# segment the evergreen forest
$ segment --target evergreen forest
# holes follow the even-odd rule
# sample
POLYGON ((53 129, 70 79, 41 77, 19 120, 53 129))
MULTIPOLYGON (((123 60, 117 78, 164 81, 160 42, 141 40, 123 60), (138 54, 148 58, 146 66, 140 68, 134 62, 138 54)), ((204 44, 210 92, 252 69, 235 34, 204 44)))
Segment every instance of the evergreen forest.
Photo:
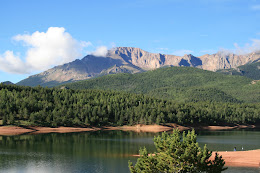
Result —
POLYGON ((159 99, 147 95, 130 93, 119 91, 108 91, 89 89, 82 90, 64 89, 36 87, 30 87, 0 84, 0 117, 3 125, 31 125, 55 127, 60 126, 111 126, 145 124, 155 124, 177 123, 183 125, 206 125, 243 124, 255 124, 260 123, 260 103, 219 102, 215 101, 185 102, 179 102, 168 99, 159 99))
POLYGON ((229 75, 204 70, 191 67, 167 67, 141 73, 131 74, 125 73, 108 75, 92 79, 66 84, 65 87, 72 89, 91 89, 108 90, 129 92, 139 94, 143 94, 161 99, 167 99, 174 100, 178 102, 201 102, 207 101, 214 102, 253 103, 260 102, 260 81, 254 81, 251 79, 246 77, 229 75))

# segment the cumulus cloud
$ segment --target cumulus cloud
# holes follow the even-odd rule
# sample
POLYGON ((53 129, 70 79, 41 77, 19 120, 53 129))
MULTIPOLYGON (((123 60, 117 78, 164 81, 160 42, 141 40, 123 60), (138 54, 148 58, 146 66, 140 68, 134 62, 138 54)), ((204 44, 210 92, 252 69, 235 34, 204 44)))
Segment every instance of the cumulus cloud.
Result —
POLYGON ((246 54, 254 52, 260 51, 260 40, 258 39, 254 39, 250 40, 252 41, 251 45, 250 43, 245 44, 245 46, 244 47, 240 47, 237 43, 234 44, 235 48, 234 53, 239 54, 246 54))
POLYGON ((173 52, 173 54, 178 56, 182 56, 186 54, 190 54, 194 52, 192 50, 180 49, 182 50, 177 50, 173 52))
POLYGON ((97 47, 97 48, 94 52, 90 53, 95 56, 99 56, 104 57, 107 55, 108 50, 106 46, 99 46, 101 47, 97 47))
POLYGON ((2 55, 0 55, 0 70, 10 73, 15 73, 19 74, 24 73, 29 73, 29 67, 20 59, 18 55, 13 55, 15 54, 11 51, 7 51, 2 55))
POLYGON ((27 48, 25 60, 23 61, 17 54, 16 57, 12 51, 7 51, 2 55, 0 57, 0 69, 7 72, 14 73, 21 73, 19 74, 27 73, 38 70, 46 70, 51 67, 55 65, 60 65, 74 60, 82 56, 83 48, 92 44, 89 42, 84 42, 75 40, 68 32, 65 32, 65 28, 61 27, 51 27, 45 32, 41 32, 37 31, 30 35, 31 34, 18 35, 12 38, 16 41, 20 41, 24 43, 23 45, 27 48))

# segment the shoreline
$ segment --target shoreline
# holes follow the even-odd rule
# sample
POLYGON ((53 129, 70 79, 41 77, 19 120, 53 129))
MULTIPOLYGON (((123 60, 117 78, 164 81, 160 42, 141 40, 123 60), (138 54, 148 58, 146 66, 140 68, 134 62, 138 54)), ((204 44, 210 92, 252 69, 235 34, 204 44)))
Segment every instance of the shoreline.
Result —
POLYGON ((93 127, 58 127, 54 128, 50 127, 28 126, 27 127, 11 126, 0 126, 0 135, 9 136, 7 135, 12 135, 33 134, 54 133, 65 133, 80 132, 95 131, 106 130, 104 131, 117 130, 127 131, 142 132, 147 132, 156 133, 166 131, 170 131, 177 128, 181 131, 185 130, 189 130, 193 129, 198 130, 207 130, 211 131, 218 130, 222 130, 243 129, 252 129, 259 128, 259 126, 251 125, 246 125, 224 126, 183 126, 173 123, 169 123, 165 125, 142 125, 140 124, 132 126, 125 126, 127 125, 112 127, 114 126, 93 127))
MULTIPOLYGON (((225 163, 225 167, 229 167, 227 166, 234 167, 249 167, 260 168, 260 149, 256 149, 258 150, 239 151, 218 151, 217 153, 224 159, 225 163)), ((210 159, 214 159, 216 151, 213 151, 211 156, 210 159)), ((134 157, 140 157, 140 155, 136 154, 138 155, 131 155, 134 157)))
MULTIPOLYGON (((225 164, 226 166, 237 167, 251 167, 260 168, 260 149, 256 149, 258 150, 239 151, 231 151, 225 152, 227 151, 221 151, 217 153, 220 155, 222 155, 223 160, 224 158, 225 164)), ((215 152, 212 152, 212 154, 211 158, 213 158, 215 156, 215 152)))
MULTIPOLYGON (((183 126, 172 123, 171 124, 161 125, 144 125, 126 126, 110 127, 112 126, 96 127, 61 127, 53 128, 49 127, 27 126, 29 127, 7 126, 0 126, 0 136, 10 136, 27 134, 32 135, 40 134, 55 133, 66 133, 79 132, 102 131, 100 130, 109 131, 116 130, 129 131, 133 131, 138 133, 141 132, 149 132, 154 133, 166 131, 170 131, 174 128, 178 128, 180 131, 193 129, 198 130, 207 130, 211 131, 218 130, 246 129, 254 129, 259 128, 259 126, 251 125, 220 126, 193 126, 195 127, 187 126, 183 126)), ((219 151, 218 153, 222 156, 226 163, 225 166, 238 167, 251 167, 260 168, 260 149, 255 150, 243 151, 219 151)), ((215 156, 215 152, 212 153, 211 159, 215 156)), ((131 155, 134 157, 140 156, 138 155, 131 155)))

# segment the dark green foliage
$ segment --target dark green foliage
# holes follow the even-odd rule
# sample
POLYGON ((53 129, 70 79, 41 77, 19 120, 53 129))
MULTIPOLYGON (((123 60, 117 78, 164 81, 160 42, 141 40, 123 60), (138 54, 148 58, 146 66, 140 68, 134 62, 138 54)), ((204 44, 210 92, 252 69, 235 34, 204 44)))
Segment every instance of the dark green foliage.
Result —
POLYGON ((260 62, 254 62, 256 63, 252 63, 237 67, 236 69, 230 68, 232 69, 228 69, 218 70, 217 72, 225 74, 234 75, 244 76, 255 80, 260 80, 260 62))
POLYGON ((148 154, 146 149, 140 149, 140 156, 134 166, 130 161, 129 164, 129 168, 131 173, 173 173, 175 172, 186 173, 190 172, 195 173, 203 172, 212 173, 218 173, 227 169, 228 168, 224 168, 225 163, 221 156, 216 153, 215 158, 212 160, 209 159, 213 153, 207 149, 206 144, 203 149, 199 147, 198 143, 196 141, 197 138, 194 130, 192 131, 188 131, 187 136, 184 131, 181 139, 180 130, 173 130, 173 134, 169 134, 165 132, 158 136, 154 138, 154 142, 156 149, 156 153, 149 155, 148 154))
POLYGON ((3 115, 2 121, 2 125, 7 125, 7 119, 6 114, 4 117, 3 115))
POLYGON ((255 124, 260 122, 260 103, 251 104, 241 103, 207 102, 181 103, 175 101, 152 98, 145 95, 111 91, 91 90, 82 90, 62 89, 35 87, 24 87, 13 85, 6 85, 0 84, 0 118, 6 124, 13 124, 18 125, 22 122, 42 126, 84 126, 88 125, 93 126, 99 126, 110 125, 114 126, 123 125, 148 124, 154 124, 175 123, 187 125, 195 124, 206 125, 222 125, 228 123, 230 124, 241 123, 255 124))
POLYGON ((260 86, 255 86, 251 85, 252 79, 239 76, 232 76, 199 69, 190 67, 170 67, 166 68, 162 68, 137 74, 123 74, 109 75, 88 80, 67 84, 66 86, 72 89, 95 89, 108 90, 123 91, 140 94, 145 94, 152 97, 175 100, 179 102, 197 102, 202 101, 225 102, 232 102, 236 103, 241 102, 260 102, 260 86))

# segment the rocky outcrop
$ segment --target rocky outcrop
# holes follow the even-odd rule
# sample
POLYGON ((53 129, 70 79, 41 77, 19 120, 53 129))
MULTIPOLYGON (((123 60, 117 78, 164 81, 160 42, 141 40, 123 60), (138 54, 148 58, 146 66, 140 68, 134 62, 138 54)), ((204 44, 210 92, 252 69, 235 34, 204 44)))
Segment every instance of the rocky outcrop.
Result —
POLYGON ((220 69, 224 69, 235 68, 242 65, 249 63, 260 61, 260 53, 253 53, 245 55, 237 55, 230 53, 219 52, 211 55, 207 54, 199 57, 196 57, 190 54, 182 56, 168 55, 157 53, 151 53, 143 50, 139 48, 127 47, 117 47, 117 48, 110 49, 105 57, 100 57, 89 55, 80 60, 76 60, 72 62, 59 66, 53 68, 41 73, 32 76, 17 83, 19 85, 38 86, 36 85, 49 86, 54 86, 66 82, 70 82, 88 79, 94 77, 101 75, 113 74, 118 73, 136 73, 157 68, 171 66, 184 66, 195 67, 200 68, 206 70, 215 71, 220 69))

